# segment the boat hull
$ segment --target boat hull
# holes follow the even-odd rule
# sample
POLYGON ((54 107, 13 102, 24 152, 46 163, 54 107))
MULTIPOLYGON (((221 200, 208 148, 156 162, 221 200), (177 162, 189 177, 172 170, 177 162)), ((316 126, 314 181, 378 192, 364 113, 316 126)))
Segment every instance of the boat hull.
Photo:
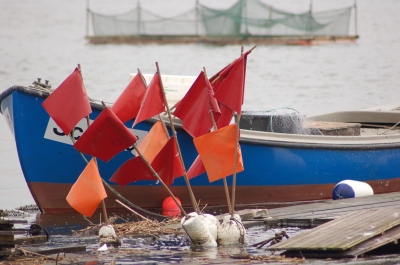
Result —
MULTIPOLYGON (((327 199, 331 199, 333 187, 342 180, 349 179, 368 182, 376 193, 400 191, 400 138, 395 136, 369 138, 343 137, 349 141, 339 142, 337 137, 315 136, 297 136, 281 134, 247 132, 243 130, 241 134, 241 147, 245 170, 237 175, 236 201, 238 205, 257 204, 268 204, 327 199)), ((71 187, 87 164, 72 146, 69 138, 65 136, 40 105, 49 93, 22 87, 12 87, 0 95, 1 109, 15 138, 19 157, 24 176, 32 195, 40 209, 46 212, 63 212, 74 211, 68 204, 65 199, 71 187)), ((117 168, 134 156, 130 150, 125 150, 106 163, 99 160, 99 170, 102 177, 120 194, 133 203, 143 208, 160 208, 168 194, 160 184, 153 181, 140 181, 122 187, 108 181, 117 168)), ((201 205, 216 206, 225 206, 226 201, 222 180, 209 183, 206 173, 190 181, 197 200, 201 200, 201 205)), ((197 155, 192 138, 178 126, 177 133, 187 170, 197 155)), ((177 178, 170 188, 186 208, 192 204, 183 178, 177 178)), ((112 210, 122 208, 116 201, 117 197, 114 193, 107 189, 106 207, 112 210)), ((134 132, 141 140, 151 127, 153 121, 146 121, 139 124, 134 132)), ((86 128, 84 120, 76 126, 74 137, 78 138, 86 128)), ((102 109, 101 105, 92 104, 93 113, 89 116, 93 120, 97 117, 102 109)), ((131 121, 126 123, 128 129, 132 125, 131 121)), ((228 177, 229 185, 232 177, 228 177)))

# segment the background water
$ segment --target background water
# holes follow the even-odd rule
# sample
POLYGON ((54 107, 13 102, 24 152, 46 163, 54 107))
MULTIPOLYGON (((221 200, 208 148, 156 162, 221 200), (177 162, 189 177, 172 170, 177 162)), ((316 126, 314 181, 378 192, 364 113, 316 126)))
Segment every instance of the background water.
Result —
MULTIPOLYGON (((210 76, 240 55, 240 47, 235 45, 217 46, 191 44, 187 45, 89 45, 85 39, 86 29, 86 2, 82 0, 56 1, 48 0, 0 0, 0 89, 4 90, 14 85, 29 85, 38 77, 49 80, 54 89, 70 74, 79 62, 82 67, 84 82, 90 97, 113 102, 128 83, 130 74, 139 68, 145 73, 155 73, 155 61, 159 62, 162 74, 197 75, 205 66, 210 76)), ((289 106, 307 115, 319 114, 333 111, 357 109, 400 101, 400 15, 400 0, 363 0, 358 2, 358 32, 361 38, 354 44, 331 44, 316 46, 258 46, 249 56, 247 72, 244 110, 265 110, 289 106)), ((0 209, 9 209, 33 202, 22 175, 13 138, 3 118, 0 118, 0 209)), ((146 0, 141 3, 143 8, 168 17, 193 8, 195 0, 146 0)), ((90 2, 90 7, 95 11, 107 14, 124 12, 135 7, 137 2, 130 0, 98 0, 90 2)), ((294 12, 303 12, 309 9, 310 0, 281 0, 277 1, 264 1, 280 8, 294 12)), ((354 5, 352 0, 313 0, 313 10, 318 11, 354 5)), ((203 4, 213 7, 227 8, 235 0, 200 0, 203 4)), ((354 21, 349 30, 354 33, 354 21)), ((246 45, 245 50, 253 46, 246 45)))

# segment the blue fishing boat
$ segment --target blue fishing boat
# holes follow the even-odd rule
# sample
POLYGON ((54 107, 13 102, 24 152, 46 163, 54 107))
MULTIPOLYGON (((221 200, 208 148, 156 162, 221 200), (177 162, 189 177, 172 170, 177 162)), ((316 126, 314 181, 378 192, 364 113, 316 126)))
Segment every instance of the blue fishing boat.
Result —
MULTIPOLYGON (((400 120, 400 105, 357 111, 340 112, 311 117, 304 123, 286 127, 278 123, 285 119, 270 115, 251 113, 244 113, 240 123, 241 131, 240 143, 245 170, 237 175, 236 200, 238 206, 271 205, 327 199, 331 199, 334 186, 340 181, 348 179, 369 183, 376 194, 400 191, 400 129, 397 125, 400 120), (307 135, 297 130, 299 129, 308 131, 307 135)), ((47 85, 36 82, 32 87, 13 86, 0 94, 1 111, 8 124, 15 139, 21 166, 25 179, 34 199, 41 210, 45 212, 70 212, 74 211, 66 201, 67 194, 87 164, 72 146, 71 141, 48 115, 41 105, 50 92, 47 85)), ((114 201, 122 196, 140 207, 148 209, 160 208, 164 199, 169 196, 166 190, 156 181, 139 181, 123 187, 108 181, 115 171, 126 161, 134 156, 131 149, 126 149, 107 162, 98 161, 100 174, 113 190, 106 189, 108 196, 104 202, 109 210, 121 209, 120 204, 114 201)), ((201 205, 216 206, 227 206, 222 180, 210 183, 204 174, 190 181, 195 197, 201 200, 201 205)), ((180 121, 176 119, 177 134, 187 170, 197 156, 192 137, 180 127, 180 121)), ((171 186, 171 190, 181 200, 183 207, 191 207, 191 202, 184 179, 178 177, 171 186)), ((156 119, 150 119, 137 125, 133 131, 140 139, 147 134, 156 119)), ((90 119, 94 121, 104 107, 92 100, 90 119)), ((86 121, 82 120, 74 129, 74 138, 78 139, 87 128, 86 121)), ((129 121, 125 124, 129 129, 133 122, 129 121)), ((299 116, 291 116, 290 120, 295 121, 299 116)), ((232 177, 227 177, 229 184, 232 177)))

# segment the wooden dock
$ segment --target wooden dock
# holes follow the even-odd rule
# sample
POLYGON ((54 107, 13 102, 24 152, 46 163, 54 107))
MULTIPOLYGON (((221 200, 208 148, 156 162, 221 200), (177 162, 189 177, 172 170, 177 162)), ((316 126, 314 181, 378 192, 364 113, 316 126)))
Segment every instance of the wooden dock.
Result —
POLYGON ((262 224, 269 226, 299 226, 308 227, 319 226, 304 232, 294 237, 269 247, 268 250, 286 250, 285 255, 289 257, 330 258, 341 258, 361 256, 370 251, 388 244, 397 244, 400 239, 400 192, 383 194, 350 199, 323 201, 307 204, 274 209, 270 209, 266 218, 264 217, 259 220, 246 221, 247 227, 262 224))
POLYGON ((391 193, 381 194, 356 198, 352 198, 339 200, 331 200, 321 201, 314 203, 305 204, 273 209, 268 210, 268 216, 274 218, 309 218, 332 219, 338 218, 352 211, 367 209, 376 209, 387 208, 400 207, 400 192, 395 192, 391 193))

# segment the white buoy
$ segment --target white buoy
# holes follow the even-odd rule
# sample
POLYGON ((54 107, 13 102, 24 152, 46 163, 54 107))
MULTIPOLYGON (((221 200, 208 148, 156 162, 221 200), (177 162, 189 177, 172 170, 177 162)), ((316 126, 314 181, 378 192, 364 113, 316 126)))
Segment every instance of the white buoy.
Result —
POLYGON ((218 228, 220 224, 219 220, 213 215, 209 214, 202 214, 198 216, 203 220, 214 240, 217 241, 217 238, 218 228))
POLYGON ((186 220, 187 219, 198 216, 199 215, 195 212, 190 212, 192 213, 187 214, 187 218, 185 215, 182 219, 181 217, 181 225, 183 225, 183 224, 186 220))
POLYGON ((106 226, 102 226, 99 231, 99 239, 100 237, 99 244, 101 245, 105 244, 117 246, 122 244, 119 238, 116 234, 114 229, 112 225, 104 225, 106 226))
POLYGON ((374 192, 371 186, 367 183, 359 181, 349 180, 345 180, 340 182, 333 188, 332 195, 333 200, 341 199, 352 198, 367 196, 374 195, 374 192))
POLYGON ((187 217, 182 218, 181 222, 182 226, 188 235, 191 241, 194 245, 194 246, 211 247, 217 247, 217 243, 209 231, 206 225, 203 220, 203 218, 200 218, 197 213, 189 213, 187 217))
POLYGON ((229 245, 240 244, 244 244, 246 240, 246 232, 244 227, 240 221, 233 219, 228 219, 230 220, 224 222, 219 226, 218 233, 218 244, 221 245, 229 245))
MULTIPOLYGON (((239 214, 235 213, 234 213, 233 217, 235 217, 233 218, 241 223, 241 218, 239 214)), ((225 215, 223 218, 223 222, 226 222, 230 220, 231 218, 231 214, 227 214, 229 215, 225 215)))

